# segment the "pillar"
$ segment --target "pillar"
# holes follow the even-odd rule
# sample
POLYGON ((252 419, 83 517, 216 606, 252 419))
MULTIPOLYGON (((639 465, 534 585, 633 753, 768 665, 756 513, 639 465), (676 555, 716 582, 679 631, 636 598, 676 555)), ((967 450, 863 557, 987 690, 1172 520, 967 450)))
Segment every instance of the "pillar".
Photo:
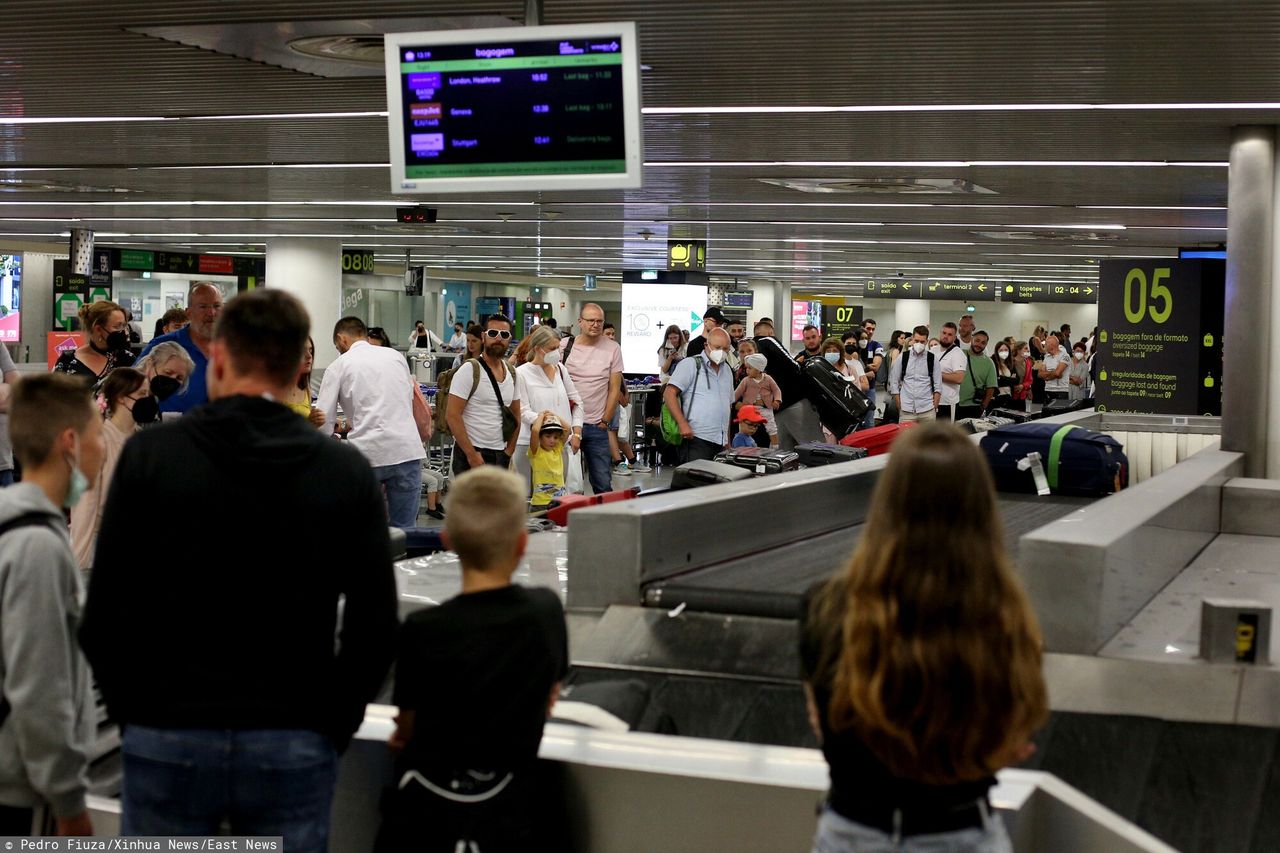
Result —
POLYGON ((327 367, 338 355, 332 344, 333 327, 341 315, 342 246, 339 240, 312 238, 275 238, 266 244, 266 283, 268 287, 288 291, 302 302, 311 319, 311 333, 316 345, 315 368, 327 367))
POLYGON ((1277 391, 1280 372, 1273 369, 1272 329, 1280 329, 1273 321, 1272 311, 1280 308, 1270 296, 1276 276, 1276 216, 1277 194, 1274 127, 1247 126, 1234 128, 1230 153, 1224 351, 1222 449, 1244 453, 1246 477, 1280 477, 1280 406, 1268 406, 1277 391))

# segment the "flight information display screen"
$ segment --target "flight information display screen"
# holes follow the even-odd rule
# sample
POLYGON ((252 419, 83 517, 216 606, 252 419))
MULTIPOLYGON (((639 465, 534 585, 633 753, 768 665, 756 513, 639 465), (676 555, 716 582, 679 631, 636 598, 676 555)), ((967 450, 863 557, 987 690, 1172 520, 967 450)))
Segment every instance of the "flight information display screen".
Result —
POLYGON ((639 185, 639 104, 634 24, 562 28, 540 27, 387 36, 388 91, 393 169, 393 192, 417 192, 503 188, 601 188, 639 185))

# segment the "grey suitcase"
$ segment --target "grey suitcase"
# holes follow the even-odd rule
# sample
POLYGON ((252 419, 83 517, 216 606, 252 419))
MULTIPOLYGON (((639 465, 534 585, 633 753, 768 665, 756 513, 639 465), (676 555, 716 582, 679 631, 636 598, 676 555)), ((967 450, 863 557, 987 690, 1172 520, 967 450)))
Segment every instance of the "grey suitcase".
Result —
POLYGON ((674 470, 670 490, 678 490, 719 483, 734 482, 749 479, 754 476, 752 472, 738 466, 707 460, 697 460, 681 464, 674 470))

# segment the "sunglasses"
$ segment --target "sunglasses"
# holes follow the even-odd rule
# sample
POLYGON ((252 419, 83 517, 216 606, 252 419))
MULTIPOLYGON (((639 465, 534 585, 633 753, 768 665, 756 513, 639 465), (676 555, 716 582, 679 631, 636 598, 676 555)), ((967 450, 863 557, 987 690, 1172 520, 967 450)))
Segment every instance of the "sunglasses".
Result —
POLYGON ((491 329, 489 329, 484 332, 486 336, 492 339, 500 338, 504 340, 510 339, 512 335, 510 331, 491 329))

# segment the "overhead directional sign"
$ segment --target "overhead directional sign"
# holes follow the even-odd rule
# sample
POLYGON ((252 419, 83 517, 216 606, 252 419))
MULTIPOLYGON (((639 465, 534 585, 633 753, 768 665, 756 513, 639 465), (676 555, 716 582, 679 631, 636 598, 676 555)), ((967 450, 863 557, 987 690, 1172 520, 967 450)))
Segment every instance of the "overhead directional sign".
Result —
POLYGON ((1098 301, 1099 286, 1087 283, 1041 282, 1015 282, 1002 285, 1001 301, 1019 303, 1050 303, 1093 304, 1098 301))
POLYGON ((865 297, 966 301, 994 301, 1000 288, 997 282, 944 280, 940 279, 909 279, 866 280, 864 292, 865 297))

